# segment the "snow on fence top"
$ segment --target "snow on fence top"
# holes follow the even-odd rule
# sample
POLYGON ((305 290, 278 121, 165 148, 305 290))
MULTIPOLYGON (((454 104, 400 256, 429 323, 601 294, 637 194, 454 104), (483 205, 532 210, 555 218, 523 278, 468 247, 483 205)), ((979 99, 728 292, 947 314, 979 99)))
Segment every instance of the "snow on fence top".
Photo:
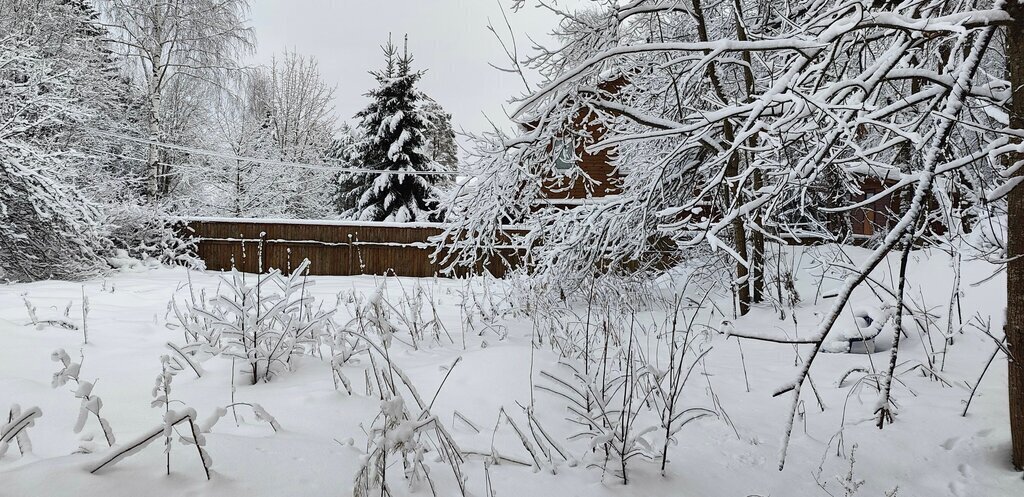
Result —
POLYGON ((429 228, 444 229, 448 227, 445 223, 422 222, 390 222, 320 219, 263 218, 204 217, 179 217, 174 220, 188 223, 199 222, 254 224, 283 224, 331 226, 410 228, 429 228))
MULTIPOLYGON (((267 218, 248 218, 189 216, 173 218, 176 221, 188 223, 199 222, 253 224, 283 224, 329 226, 390 228, 431 228, 444 230, 450 226, 446 223, 428 222, 397 222, 320 219, 267 218)), ((528 229, 527 227, 515 225, 502 225, 500 228, 511 231, 519 231, 528 229)))

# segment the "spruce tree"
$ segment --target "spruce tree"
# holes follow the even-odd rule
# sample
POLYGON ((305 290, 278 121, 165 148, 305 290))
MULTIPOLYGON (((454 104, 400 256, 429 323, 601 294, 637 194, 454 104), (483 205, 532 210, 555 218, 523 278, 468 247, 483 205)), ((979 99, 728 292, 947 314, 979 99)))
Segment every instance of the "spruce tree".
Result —
MULTIPOLYGON (((422 93, 419 106, 421 114, 427 123, 425 152, 430 159, 438 164, 443 171, 456 171, 458 166, 457 147, 455 140, 456 136, 451 121, 452 116, 437 101, 422 93)), ((439 184, 449 183, 453 180, 453 176, 438 176, 439 184)))
MULTIPOLYGON (((367 94, 372 100, 369 106, 358 114, 361 139, 356 146, 357 162, 361 167, 384 171, 437 171, 439 166, 424 153, 426 123, 418 107, 420 94, 415 87, 423 72, 412 70, 413 58, 409 55, 407 40, 402 55, 390 41, 383 47, 386 64, 384 70, 371 72, 380 86, 367 94)), ((359 220, 406 222, 438 220, 436 175, 401 174, 389 173, 385 174, 370 174, 356 180, 365 179, 367 186, 358 203, 357 211, 359 220)))

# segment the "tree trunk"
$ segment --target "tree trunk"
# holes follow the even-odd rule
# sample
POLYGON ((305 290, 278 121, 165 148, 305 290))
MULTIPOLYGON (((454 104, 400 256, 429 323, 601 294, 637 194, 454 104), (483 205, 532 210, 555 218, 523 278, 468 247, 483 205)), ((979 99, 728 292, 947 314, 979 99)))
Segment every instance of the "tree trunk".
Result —
MULTIPOLYGON (((1005 330, 1008 348, 1014 357, 1024 360, 1024 189, 1019 187, 1013 189, 1008 196, 1007 214, 1008 218, 1007 249, 1008 264, 1007 271, 1007 306, 1005 330)), ((1005 8, 1015 20, 1008 26, 1006 34, 1006 55, 1008 74, 1012 92, 1009 124, 1012 129, 1024 129, 1024 5, 1011 0, 1005 8)), ((1024 470, 1024 362, 1010 357, 1008 370, 1010 427, 1012 442, 1012 464, 1018 470, 1024 470)), ((1024 159, 1024 154, 1016 153, 1009 156, 1010 165, 1024 159)), ((1024 172, 1018 172, 1017 176, 1024 175, 1024 172)))
MULTIPOLYGON (((757 229, 751 231, 752 243, 752 252, 750 260, 751 266, 751 274, 753 293, 752 299, 753 303, 761 303, 764 299, 765 242, 764 233, 757 229)), ((753 173, 753 189, 758 192, 763 185, 762 171, 756 169, 753 173)), ((755 222, 763 229, 763 218, 759 211, 755 218, 755 222)), ((777 276, 781 279, 781 274, 777 276)))
MULTIPOLYGON (((160 130, 161 126, 160 120, 161 106, 162 102, 158 80, 160 76, 155 68, 150 76, 151 80, 147 86, 150 94, 148 99, 149 107, 147 114, 147 121, 148 139, 152 142, 158 142, 161 136, 160 130)), ((151 143, 148 148, 147 160, 146 193, 150 198, 154 199, 161 196, 160 149, 157 145, 151 143)), ((155 59, 154 64, 159 63, 159 58, 155 59)))
MULTIPOLYGON (((738 285, 737 293, 739 302, 739 315, 745 315, 749 312, 751 304, 750 281, 748 268, 742 261, 737 261, 736 266, 737 285, 738 285)), ((747 254, 746 245, 746 230, 742 218, 738 218, 733 221, 734 241, 736 251, 743 260, 749 262, 750 259, 747 254)))
MULTIPOLYGON (((749 268, 752 292, 752 303, 763 303, 765 262, 765 244, 763 218, 759 209, 755 215, 754 222, 758 228, 751 232, 752 252, 749 259, 750 264, 749 268)), ((755 89, 755 83, 752 70, 753 66, 752 59, 749 51, 741 52, 741 58, 745 64, 743 70, 745 101, 749 102, 753 97, 755 89)), ((746 10, 742 0, 733 0, 736 35, 738 41, 747 41, 748 37, 742 17, 746 10)), ((759 192, 763 185, 763 172, 757 168, 752 174, 752 187, 755 192, 759 192)), ((748 169, 752 167, 752 152, 743 155, 748 169)), ((747 143, 753 151, 757 146, 757 136, 752 136, 747 143)))
MULTIPOLYGON (((745 315, 749 312, 751 304, 750 282, 748 265, 750 260, 747 249, 747 235, 744 221, 741 216, 737 216, 732 222, 733 232, 733 242, 735 250, 741 260, 736 262, 736 274, 739 315, 745 315)), ((725 212, 729 212, 731 207, 730 203, 734 202, 737 206, 742 205, 741 190, 742 185, 737 183, 735 191, 732 191, 729 181, 725 181, 724 187, 726 191, 725 206, 725 212)), ((733 153, 729 159, 726 169, 726 178, 732 178, 739 175, 740 157, 738 153, 733 153)), ((733 141, 734 133, 731 123, 726 121, 723 130, 726 141, 733 141)))
MULTIPOLYGON (((742 216, 737 216, 732 223, 734 248, 741 260, 736 263, 737 294, 739 307, 739 315, 744 315, 749 312, 751 301, 748 265, 750 261, 747 250, 747 237, 745 224, 742 216)), ((739 151, 734 151, 728 159, 725 174, 727 180, 723 182, 724 196, 724 203, 723 212, 730 212, 734 198, 737 206, 742 204, 741 193, 742 185, 737 183, 734 193, 727 178, 734 178, 739 175, 740 161, 739 151)), ((691 15, 695 21, 698 38, 702 43, 710 40, 700 0, 692 0, 691 15)), ((716 63, 712 59, 707 66, 706 73, 717 96, 723 103, 728 103, 730 99, 724 91, 716 70, 716 63)), ((732 123, 726 119, 723 125, 723 137, 728 144, 734 140, 734 131, 732 123)))

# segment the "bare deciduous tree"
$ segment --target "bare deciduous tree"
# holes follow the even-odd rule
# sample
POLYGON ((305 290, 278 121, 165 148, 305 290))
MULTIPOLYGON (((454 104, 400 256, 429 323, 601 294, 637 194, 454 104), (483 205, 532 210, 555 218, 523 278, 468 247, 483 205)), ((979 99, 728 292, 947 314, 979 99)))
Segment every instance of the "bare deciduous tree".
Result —
MULTIPOLYGON (((165 123, 166 111, 163 104, 169 87, 179 78, 188 78, 219 86, 224 73, 238 68, 238 58, 254 46, 252 30, 245 25, 249 7, 248 0, 103 0, 102 5, 107 27, 113 34, 120 53, 136 67, 136 80, 147 96, 147 126, 149 140, 156 142, 168 139, 165 123)), ((167 194, 169 167, 163 162, 161 147, 150 144, 147 156, 147 192, 152 198, 167 194)))
MULTIPOLYGON (((820 237, 836 238, 824 217, 844 215, 892 194, 907 199, 862 266, 850 269, 831 306, 812 334, 799 339, 749 334, 749 338, 804 346, 798 377, 774 394, 792 393, 792 411, 783 446, 788 446, 802 390, 826 337, 856 290, 892 251, 902 248, 938 223, 958 232, 950 187, 977 192, 958 201, 973 202, 972 215, 992 216, 1020 180, 1019 140, 1022 127, 1020 85, 1002 78, 1009 59, 1012 78, 1020 79, 1020 1, 924 1, 816 0, 809 2, 720 2, 636 0, 594 2, 590 11, 568 13, 545 1, 537 4, 561 16, 555 48, 543 48, 527 61, 548 81, 518 101, 512 115, 522 127, 518 134, 496 132, 483 137, 468 172, 473 177, 447 202, 454 224, 445 236, 465 250, 461 263, 474 264, 479 253, 501 256, 496 247, 511 245, 529 253, 530 271, 566 296, 586 288, 605 271, 658 270, 656 254, 705 244, 731 254, 737 264, 736 279, 741 314, 752 299, 747 271, 764 253, 755 239, 753 255, 747 242, 750 231, 779 244, 800 218, 809 220, 820 237), (624 177, 621 196, 588 201, 574 209, 548 209, 541 179, 556 174, 550 151, 554 143, 578 126, 578 115, 607 130, 601 137, 575 136, 578 146, 591 153, 614 150, 624 177), (865 195, 860 186, 866 177, 884 185, 881 192, 865 195), (818 192, 828 189, 837 203, 822 205, 818 192), (619 91, 609 92, 601 87, 616 80, 624 83, 619 91), (510 220, 525 230, 505 231, 510 220), (695 214, 713 204, 711 215, 695 214), (1004 34, 1010 49, 999 51, 1004 34)), ((1024 262, 1011 266, 1008 341, 1021 342, 1024 262)), ((1017 454, 1024 454, 1021 430, 1021 371, 1015 364, 1011 384, 1017 454)), ((1010 203, 1011 237, 1024 211, 1024 201, 1015 194, 1010 203)), ((1024 240, 1010 240, 1009 259, 1024 253, 1024 240)), ((572 170, 568 179, 586 184, 592 181, 583 170, 572 170)), ((893 414, 887 398, 879 400, 879 417, 893 414)))

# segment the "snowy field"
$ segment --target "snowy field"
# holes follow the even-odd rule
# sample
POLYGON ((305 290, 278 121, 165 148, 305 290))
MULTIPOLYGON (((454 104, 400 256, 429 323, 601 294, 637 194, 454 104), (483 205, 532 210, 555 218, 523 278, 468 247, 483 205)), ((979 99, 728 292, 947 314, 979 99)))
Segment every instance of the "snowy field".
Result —
MULTIPOLYGON (((1002 326, 1005 280, 984 263, 964 261, 960 326, 954 319, 953 346, 943 347, 953 277, 949 256, 936 250, 912 253, 907 293, 915 305, 927 308, 931 321, 927 335, 912 326, 902 345, 893 396, 900 410, 893 424, 877 430, 874 412, 878 394, 862 370, 840 380, 853 367, 876 372, 889 364, 889 350, 866 354, 829 353, 819 358, 811 374, 820 405, 811 389, 805 387, 783 472, 778 470, 779 452, 791 405, 790 393, 773 398, 772 392, 795 377, 797 356, 793 346, 730 338, 721 331, 808 333, 830 301, 818 294, 820 276, 797 248, 793 253, 801 302, 780 321, 779 311, 764 306, 728 326, 714 308, 730 308, 727 296, 703 307, 694 320, 692 339, 706 355, 696 364, 681 394, 681 405, 707 414, 681 428, 670 446, 664 476, 659 459, 631 458, 627 484, 586 437, 571 437, 580 427, 569 422, 568 400, 542 387, 569 375, 550 336, 540 336, 531 318, 499 313, 512 294, 504 282, 366 277, 315 277, 306 288, 321 310, 337 308, 330 334, 356 328, 378 345, 384 336, 353 323, 355 309, 384 301, 398 324, 401 304, 418 290, 437 305, 421 307, 425 331, 414 344, 408 330, 398 325, 385 353, 413 385, 463 454, 466 496, 810 496, 815 495, 1020 496, 1024 483, 1010 467, 1005 358, 994 360, 963 418, 964 403, 997 344, 974 325, 989 320, 993 334, 1002 326), (919 367, 934 349, 934 375, 919 367), (528 420, 526 408, 533 405, 534 424, 528 420), (435 313, 444 327, 429 323, 435 313), (372 297, 383 284, 385 295, 372 297)), ((141 451, 93 474, 89 472, 112 451, 92 412, 79 433, 74 432, 81 405, 73 378, 55 389, 50 381, 63 366, 50 355, 59 348, 81 367, 78 379, 95 383, 91 395, 103 399, 100 411, 116 438, 115 449, 164 424, 164 406, 150 407, 163 355, 176 356, 167 343, 182 347, 187 341, 168 303, 175 298, 184 310, 191 294, 211 296, 227 286, 219 274, 162 268, 79 282, 51 281, 0 286, 0 409, 38 407, 42 414, 26 431, 32 447, 23 456, 14 440, 0 460, 0 496, 118 496, 207 495, 230 496, 350 496, 382 405, 377 391, 366 394, 372 368, 368 352, 357 352, 337 367, 353 387, 350 395, 333 371, 331 339, 324 339, 267 382, 250 385, 236 359, 195 356, 197 372, 189 366, 173 375, 170 409, 194 408, 199 426, 232 402, 258 405, 276 420, 277 430, 244 404, 230 410, 203 436, 211 465, 209 482, 194 446, 173 442, 168 477, 162 434, 141 451), (87 345, 81 331, 83 294, 88 298, 87 345)), ((663 337, 649 330, 665 330, 665 306, 637 313, 634 343, 655 370, 668 359, 663 337)), ((451 467, 437 456, 436 444, 427 443, 423 461, 439 496, 460 495, 451 467)), ((394 495, 432 495, 428 482, 405 482, 401 455, 387 459, 387 479, 394 495)), ((640 407, 635 422, 639 437, 656 452, 665 444, 663 434, 643 427, 658 425, 653 411, 640 407)), ((879 300, 866 285, 855 293, 854 308, 879 313, 879 300)), ((660 280, 660 291, 667 300, 683 289, 684 273, 660 280)), ((897 253, 873 275, 879 282, 891 282, 889 271, 899 266, 897 253)), ((845 315, 834 333, 844 333, 856 326, 853 312, 845 315)), ((855 260, 865 254, 861 249, 845 248, 855 260)), ((885 337, 884 329, 876 347, 886 350, 885 337)), ((585 302, 573 308, 585 317, 585 302)))

